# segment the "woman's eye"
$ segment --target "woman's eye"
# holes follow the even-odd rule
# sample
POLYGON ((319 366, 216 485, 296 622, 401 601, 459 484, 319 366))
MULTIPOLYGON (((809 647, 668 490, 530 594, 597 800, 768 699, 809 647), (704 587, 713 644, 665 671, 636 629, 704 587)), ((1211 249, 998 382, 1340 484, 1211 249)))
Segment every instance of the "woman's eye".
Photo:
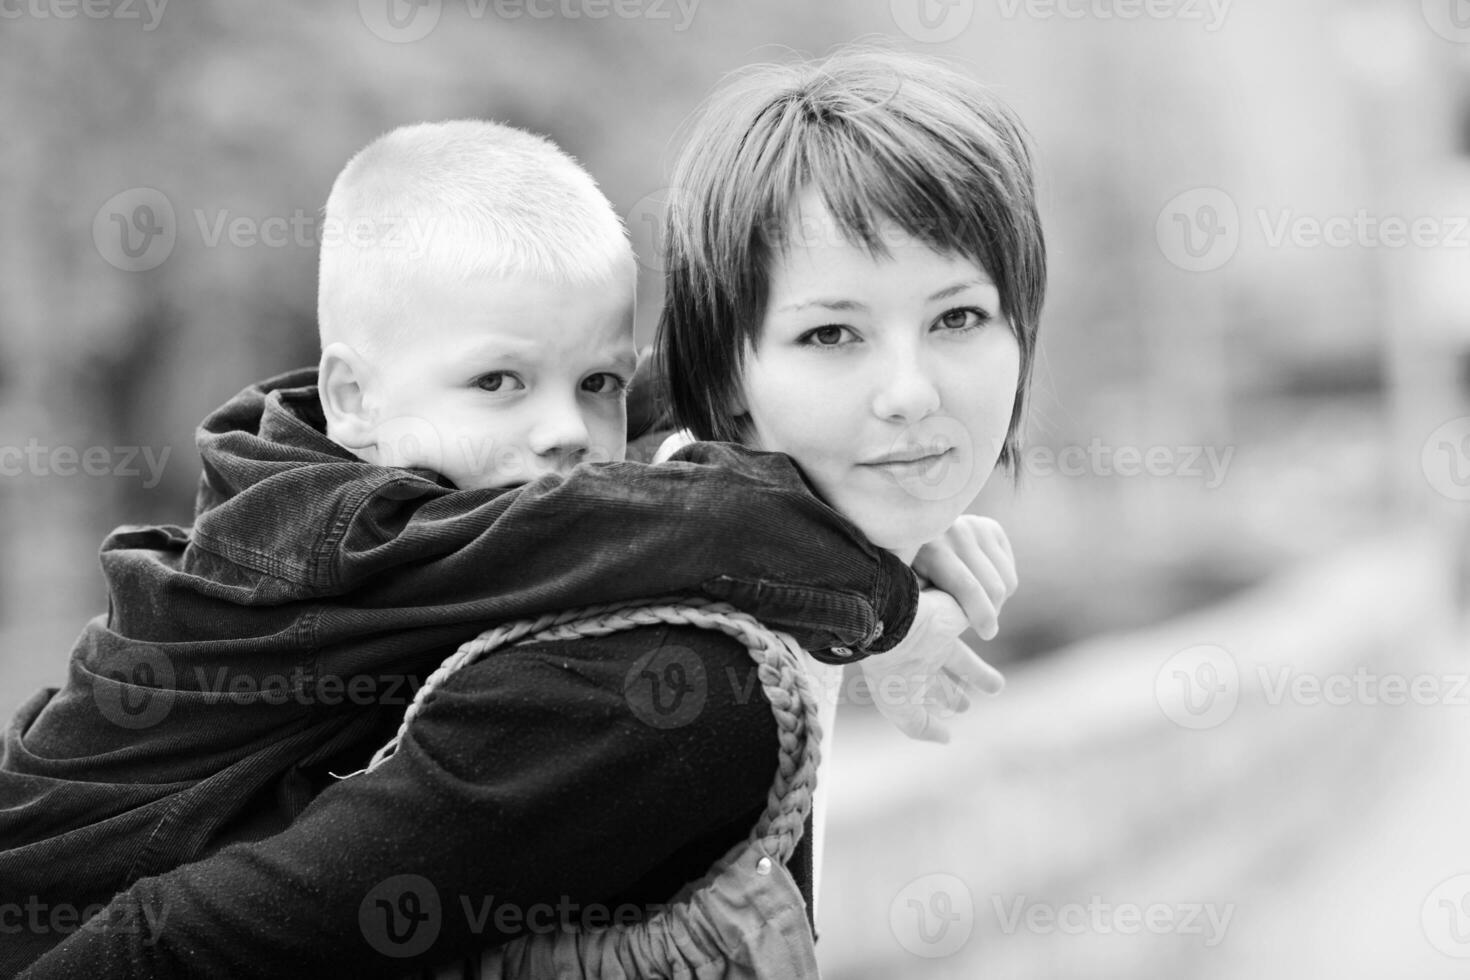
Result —
POLYGON ((526 387, 518 377, 508 372, 490 372, 476 379, 475 385, 482 390, 493 393, 516 390, 526 387))
POLYGON ((991 319, 990 315, 984 311, 974 308, 957 308, 947 312, 940 317, 939 324, 947 330, 958 331, 975 328, 982 325, 991 319))
POLYGON ((602 372, 588 377, 582 384, 583 389, 595 394, 614 394, 622 392, 627 386, 627 381, 618 375, 602 372))
POLYGON ((827 347, 840 346, 846 328, 841 326, 829 325, 816 328, 801 335, 798 342, 810 346, 827 347))

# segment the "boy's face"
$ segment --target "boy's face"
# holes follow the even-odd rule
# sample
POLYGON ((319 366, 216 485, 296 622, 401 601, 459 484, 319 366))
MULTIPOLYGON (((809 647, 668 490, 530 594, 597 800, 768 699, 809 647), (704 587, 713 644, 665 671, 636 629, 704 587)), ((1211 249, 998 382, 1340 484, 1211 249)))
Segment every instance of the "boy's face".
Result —
POLYGON ((398 335, 408 338, 380 357, 371 386, 364 392, 366 406, 376 421, 377 463, 432 469, 461 489, 518 485, 550 472, 564 472, 583 461, 621 460, 625 452, 625 387, 635 368, 631 287, 563 285, 529 278, 418 286, 406 323, 396 324, 398 335))

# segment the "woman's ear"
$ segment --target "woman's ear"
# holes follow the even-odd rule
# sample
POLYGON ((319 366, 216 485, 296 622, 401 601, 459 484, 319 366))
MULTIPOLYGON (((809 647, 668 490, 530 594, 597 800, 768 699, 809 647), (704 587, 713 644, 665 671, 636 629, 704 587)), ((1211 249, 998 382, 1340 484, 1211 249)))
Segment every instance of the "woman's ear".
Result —
POLYGON ((366 395, 366 389, 371 380, 371 371, 365 359, 353 347, 341 342, 334 342, 324 349, 319 365, 318 387, 321 404, 326 419, 328 436, 341 445, 361 455, 361 451, 375 446, 375 425, 366 395))

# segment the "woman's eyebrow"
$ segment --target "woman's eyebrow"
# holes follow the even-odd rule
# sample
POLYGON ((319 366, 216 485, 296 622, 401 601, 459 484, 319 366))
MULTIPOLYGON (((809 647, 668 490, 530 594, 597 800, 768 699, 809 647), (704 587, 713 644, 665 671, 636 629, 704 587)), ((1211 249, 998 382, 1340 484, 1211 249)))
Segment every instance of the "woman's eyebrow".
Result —
POLYGON ((986 280, 974 279, 960 282, 940 290, 929 297, 927 302, 934 302, 949 298, 970 288, 977 287, 994 289, 996 285, 986 280))
POLYGON ((860 312, 868 310, 867 306, 854 300, 844 299, 814 299, 788 304, 778 308, 777 312, 793 312, 812 307, 817 307, 838 312, 860 312))

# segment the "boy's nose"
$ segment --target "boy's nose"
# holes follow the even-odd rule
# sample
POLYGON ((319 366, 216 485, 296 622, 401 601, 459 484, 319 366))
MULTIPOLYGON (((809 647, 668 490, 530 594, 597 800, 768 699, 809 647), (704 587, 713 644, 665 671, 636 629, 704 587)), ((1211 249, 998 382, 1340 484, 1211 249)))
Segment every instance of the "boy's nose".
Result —
POLYGON ((550 417, 542 419, 531 434, 530 449, 539 456, 560 456, 574 459, 587 451, 590 441, 589 430, 579 411, 561 411, 550 417))

